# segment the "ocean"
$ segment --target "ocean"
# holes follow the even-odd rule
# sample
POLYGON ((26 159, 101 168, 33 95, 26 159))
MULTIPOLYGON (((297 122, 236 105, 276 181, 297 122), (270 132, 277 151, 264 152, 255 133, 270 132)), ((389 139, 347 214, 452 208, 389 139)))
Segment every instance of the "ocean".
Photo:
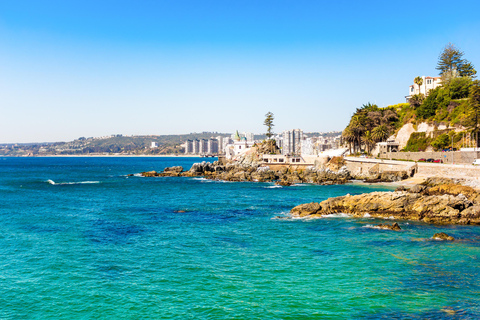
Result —
POLYGON ((341 214, 319 219, 290 219, 287 212, 296 205, 342 195, 394 189, 390 186, 353 184, 325 186, 303 184, 290 187, 276 187, 273 183, 219 182, 196 178, 169 177, 147 178, 126 175, 178 165, 187 169, 202 158, 124 157, 41 157, 37 158, 0 158, 0 319, 480 319, 480 227, 430 225, 416 222, 398 221, 403 231, 397 232, 374 229, 372 225, 394 221, 367 218, 356 219, 341 214), (445 232, 457 238, 453 243, 431 240, 435 232, 445 232))

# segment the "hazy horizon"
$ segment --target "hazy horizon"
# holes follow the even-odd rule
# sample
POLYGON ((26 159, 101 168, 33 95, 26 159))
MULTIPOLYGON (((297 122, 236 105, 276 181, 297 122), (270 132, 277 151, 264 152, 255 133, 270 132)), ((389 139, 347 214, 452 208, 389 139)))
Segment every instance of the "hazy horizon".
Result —
POLYGON ((338 2, 310 1, 246 1, 238 2, 210 1, 163 1, 159 3, 150 1, 24 1, 0 3, 0 96, 1 102, 0 143, 21 143, 71 141, 82 136, 181 134, 206 131, 231 132, 235 130, 262 133, 264 116, 269 110, 275 114, 275 132, 297 128, 309 132, 342 130, 357 107, 370 102, 381 107, 404 102, 415 76, 437 76, 437 56, 449 42, 454 43, 478 69, 480 65, 480 20, 477 14, 480 5, 479 1, 458 1, 453 5, 446 1, 403 2, 399 1, 342 1, 338 2))

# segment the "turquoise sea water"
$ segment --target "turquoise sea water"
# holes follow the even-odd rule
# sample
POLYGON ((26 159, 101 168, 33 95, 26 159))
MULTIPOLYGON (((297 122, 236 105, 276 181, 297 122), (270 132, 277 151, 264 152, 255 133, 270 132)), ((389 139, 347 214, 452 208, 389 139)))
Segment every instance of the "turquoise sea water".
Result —
POLYGON ((305 185, 279 188, 270 183, 224 183, 195 178, 154 178, 126 177, 130 173, 162 169, 166 166, 182 165, 186 168, 202 159, 182 158, 0 158, 0 319, 476 319, 480 318, 480 227, 464 226, 438 226, 401 221, 402 232, 381 231, 368 226, 386 221, 366 218, 332 217, 313 220, 275 219, 286 215, 293 206, 334 196, 392 189, 387 187, 356 185, 324 186, 305 185), (446 232, 461 240, 450 243, 429 240, 438 231, 446 232))

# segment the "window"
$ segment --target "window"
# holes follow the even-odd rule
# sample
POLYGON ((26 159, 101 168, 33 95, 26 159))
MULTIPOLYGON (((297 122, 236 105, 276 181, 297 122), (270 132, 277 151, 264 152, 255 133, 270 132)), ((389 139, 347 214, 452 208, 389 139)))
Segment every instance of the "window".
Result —
POLYGON ((279 161, 280 162, 284 162, 284 159, 280 158, 279 161))
POLYGON ((433 80, 429 79, 427 80, 427 84, 431 84, 432 82, 431 81, 433 80))
POLYGON ((412 86, 411 88, 411 92, 414 92, 414 88, 412 86))

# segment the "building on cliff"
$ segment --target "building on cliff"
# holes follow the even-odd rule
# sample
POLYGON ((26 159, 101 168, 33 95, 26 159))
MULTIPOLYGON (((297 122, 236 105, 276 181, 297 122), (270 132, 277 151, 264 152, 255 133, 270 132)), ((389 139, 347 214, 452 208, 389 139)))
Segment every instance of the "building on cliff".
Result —
POLYGON ((407 101, 414 95, 418 94, 422 94, 426 97, 428 95, 429 91, 434 89, 441 85, 441 78, 439 77, 430 77, 422 76, 422 83, 419 87, 419 85, 415 83, 409 86, 409 92, 408 96, 405 97, 407 101))

